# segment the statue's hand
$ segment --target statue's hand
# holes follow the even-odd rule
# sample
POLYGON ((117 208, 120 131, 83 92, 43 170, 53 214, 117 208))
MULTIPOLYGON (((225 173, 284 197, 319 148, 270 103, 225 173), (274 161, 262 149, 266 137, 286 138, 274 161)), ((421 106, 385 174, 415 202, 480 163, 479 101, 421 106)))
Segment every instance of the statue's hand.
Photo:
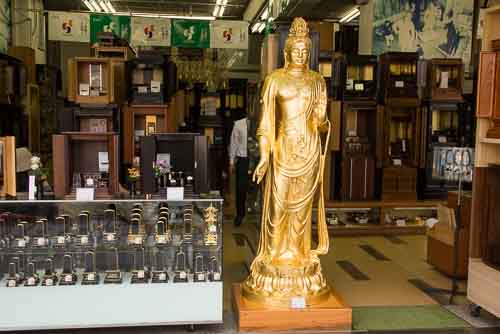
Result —
POLYGON ((269 163, 267 159, 265 158, 261 158, 256 168, 255 168, 252 180, 258 184, 262 181, 263 178, 267 171, 269 163))

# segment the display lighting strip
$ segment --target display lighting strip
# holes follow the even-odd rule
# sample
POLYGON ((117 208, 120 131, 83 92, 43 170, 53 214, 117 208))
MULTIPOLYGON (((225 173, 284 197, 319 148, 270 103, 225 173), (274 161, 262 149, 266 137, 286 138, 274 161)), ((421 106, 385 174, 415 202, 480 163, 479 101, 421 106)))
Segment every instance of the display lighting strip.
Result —
POLYGON ((213 13, 213 17, 222 17, 226 8, 228 1, 229 0, 217 0, 214 9, 213 13))
POLYGON ((348 23, 356 18, 360 16, 360 10, 356 7, 355 7, 344 16, 341 18, 339 22, 342 23, 348 23))
POLYGON ((104 0, 100 1, 94 0, 83 0, 83 2, 88 9, 92 12, 99 12, 112 13, 116 13, 115 9, 109 0, 104 0))
POLYGON ((191 16, 183 15, 167 14, 163 14, 136 12, 117 12, 113 15, 122 16, 142 17, 149 18, 160 18, 177 19, 198 20, 215 20, 215 17, 211 16, 191 16))

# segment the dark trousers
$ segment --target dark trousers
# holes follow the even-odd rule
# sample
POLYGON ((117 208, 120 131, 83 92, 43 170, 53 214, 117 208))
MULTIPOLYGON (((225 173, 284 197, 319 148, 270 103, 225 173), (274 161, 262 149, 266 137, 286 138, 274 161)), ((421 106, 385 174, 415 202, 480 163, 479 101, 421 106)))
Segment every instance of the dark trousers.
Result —
POLYGON ((246 202, 248 187, 249 180, 248 173, 249 162, 248 158, 244 158, 238 157, 236 163, 236 197, 237 219, 242 220, 245 215, 246 211, 246 202))

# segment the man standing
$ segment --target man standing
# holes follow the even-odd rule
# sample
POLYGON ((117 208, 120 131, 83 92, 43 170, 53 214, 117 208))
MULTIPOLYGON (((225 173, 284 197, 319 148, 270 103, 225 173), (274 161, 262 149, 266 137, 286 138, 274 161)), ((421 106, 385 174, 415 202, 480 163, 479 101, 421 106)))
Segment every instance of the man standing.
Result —
POLYGON ((246 199, 248 187, 248 174, 249 162, 247 148, 248 126, 248 120, 246 114, 242 119, 235 121, 231 137, 230 144, 229 154, 230 170, 232 174, 236 170, 236 202, 237 214, 234 222, 235 226, 240 226, 243 221, 246 211, 246 199))

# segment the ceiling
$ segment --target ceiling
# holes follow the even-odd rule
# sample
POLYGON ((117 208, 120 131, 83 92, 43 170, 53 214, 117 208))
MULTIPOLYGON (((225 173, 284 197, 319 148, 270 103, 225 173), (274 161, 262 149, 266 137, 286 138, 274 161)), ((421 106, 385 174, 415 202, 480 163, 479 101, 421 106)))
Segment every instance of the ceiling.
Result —
POLYGON ((278 19, 280 21, 290 20, 294 17, 303 17, 310 20, 337 19, 344 15, 355 6, 355 0, 292 0, 290 4, 278 19))
MULTIPOLYGON (((110 0, 116 10, 126 12, 141 12, 183 15, 192 15, 211 16, 213 12, 216 0, 110 0)), ((48 10, 61 10, 65 11, 76 10, 88 10, 81 0, 45 0, 46 4, 45 8, 48 10)), ((224 13, 224 18, 241 19, 249 0, 229 0, 224 13)))

